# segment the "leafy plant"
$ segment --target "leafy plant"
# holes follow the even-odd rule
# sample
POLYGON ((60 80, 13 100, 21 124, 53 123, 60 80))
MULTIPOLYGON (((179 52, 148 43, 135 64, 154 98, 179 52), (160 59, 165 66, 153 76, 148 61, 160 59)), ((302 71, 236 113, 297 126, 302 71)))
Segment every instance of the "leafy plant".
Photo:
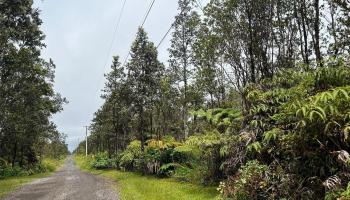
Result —
POLYGON ((91 166, 96 169, 104 169, 111 168, 112 166, 112 159, 109 158, 107 153, 105 152, 103 153, 99 153, 94 156, 94 160, 92 161, 91 166))
POLYGON ((125 151, 121 154, 120 163, 120 167, 126 170, 134 170, 137 160, 140 159, 142 154, 140 149, 141 145, 141 142, 137 140, 133 140, 126 148, 125 151))
POLYGON ((223 182, 219 190, 223 196, 227 198, 231 198, 234 200, 245 200, 264 199, 266 194, 265 195, 266 185, 267 187, 266 178, 266 172, 269 168, 265 165, 261 165, 255 160, 250 161, 239 170, 236 176, 231 177, 230 179, 225 182, 223 182))

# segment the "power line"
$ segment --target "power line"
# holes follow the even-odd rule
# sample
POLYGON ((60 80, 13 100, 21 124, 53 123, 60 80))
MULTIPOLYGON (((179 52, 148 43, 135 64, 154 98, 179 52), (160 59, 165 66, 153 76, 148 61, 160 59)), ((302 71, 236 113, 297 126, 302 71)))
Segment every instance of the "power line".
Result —
MULTIPOLYGON (((165 34, 160 41, 157 46, 157 50, 160 46, 164 41, 168 34, 169 34, 175 23, 176 22, 172 23, 168 30, 165 34)), ((195 0, 195 1, 197 5, 200 9, 203 13, 204 12, 203 5, 201 1, 202 0, 195 0)), ((183 13, 185 8, 181 10, 180 15, 183 13)))
POLYGON ((146 14, 142 23, 141 27, 143 27, 150 13, 150 12, 152 9, 155 2, 155 0, 153 0, 146 14))
MULTIPOLYGON (((119 25, 121 21, 122 16, 125 8, 126 2, 128 0, 124 0, 124 1, 121 8, 120 12, 116 19, 117 22, 116 25, 112 38, 112 43, 111 41, 110 45, 106 59, 105 59, 103 71, 103 73, 106 69, 111 52, 116 39, 116 36, 119 29, 119 25)), ((99 81, 97 82, 99 83, 98 86, 97 91, 94 93, 98 93, 99 87, 101 83, 102 79, 103 81, 103 76, 101 76, 99 81)))
POLYGON ((165 39, 170 32, 173 27, 175 23, 172 23, 172 24, 169 28, 168 30, 162 38, 158 44, 156 48, 158 49, 165 39))
POLYGON ((127 56, 125 58, 122 66, 125 66, 129 56, 130 56, 131 52, 129 49, 127 56))
POLYGON ((105 65, 104 65, 106 69, 106 65, 108 64, 108 59, 111 53, 113 46, 114 43, 116 38, 117 33, 119 26, 122 16, 125 6, 127 0, 124 0, 121 10, 119 14, 115 30, 113 34, 113 39, 110 45, 108 56, 106 60, 105 65))
POLYGON ((202 11, 203 13, 203 6, 201 1, 199 0, 195 0, 197 5, 202 11))
MULTIPOLYGON (((173 22, 169 28, 160 41, 157 46, 157 50, 164 41, 167 36, 170 32, 171 30, 174 26, 176 22, 177 21, 173 22)), ((185 8, 183 8, 180 13, 180 15, 184 12, 185 8)))
MULTIPOLYGON (((147 11, 142 23, 140 27, 143 28, 144 25, 147 20, 148 17, 151 11, 156 0, 153 0, 150 5, 147 11)), ((125 66, 129 56, 130 56, 131 52, 131 50, 129 50, 127 56, 125 58, 122 66, 125 66)))

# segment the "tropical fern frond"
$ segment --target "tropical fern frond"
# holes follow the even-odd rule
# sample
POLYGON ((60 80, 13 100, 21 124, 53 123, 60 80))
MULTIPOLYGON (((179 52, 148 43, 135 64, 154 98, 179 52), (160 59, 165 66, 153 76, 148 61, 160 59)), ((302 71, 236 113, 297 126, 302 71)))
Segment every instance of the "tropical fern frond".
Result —
POLYGON ((281 129, 277 128, 273 129, 269 131, 266 131, 264 134, 264 141, 268 143, 269 142, 272 140, 276 140, 278 136, 282 131, 281 129))
POLYGON ((343 129, 344 137, 345 140, 348 140, 350 132, 350 124, 347 124, 345 128, 343 129))
POLYGON ((319 111, 313 110, 309 113, 309 115, 308 119, 312 122, 318 121, 317 120, 316 116, 317 116, 324 121, 325 121, 325 118, 319 111))
POLYGON ((345 90, 342 88, 338 88, 340 89, 335 90, 333 95, 334 97, 334 99, 338 98, 342 98, 339 96, 342 95, 344 99, 345 98, 347 101, 349 98, 349 93, 345 90))
POLYGON ((253 143, 252 143, 247 146, 247 150, 251 152, 254 150, 256 152, 260 153, 262 148, 261 143, 257 141, 253 143))

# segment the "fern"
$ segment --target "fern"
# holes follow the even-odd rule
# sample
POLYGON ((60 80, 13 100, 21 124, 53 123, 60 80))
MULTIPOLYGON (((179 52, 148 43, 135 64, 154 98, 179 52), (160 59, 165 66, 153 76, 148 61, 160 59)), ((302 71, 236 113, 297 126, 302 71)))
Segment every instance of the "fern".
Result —
POLYGON ((264 141, 268 143, 269 142, 272 140, 276 140, 278 136, 278 135, 282 133, 282 130, 278 128, 275 128, 269 131, 266 131, 264 134, 264 141))
POLYGON ((256 152, 260 153, 262 148, 261 143, 257 141, 253 143, 248 145, 247 148, 248 152, 249 150, 250 152, 254 150, 256 152))
POLYGON ((344 139, 347 140, 348 140, 350 132, 350 124, 346 124, 345 128, 343 129, 344 135, 344 139))

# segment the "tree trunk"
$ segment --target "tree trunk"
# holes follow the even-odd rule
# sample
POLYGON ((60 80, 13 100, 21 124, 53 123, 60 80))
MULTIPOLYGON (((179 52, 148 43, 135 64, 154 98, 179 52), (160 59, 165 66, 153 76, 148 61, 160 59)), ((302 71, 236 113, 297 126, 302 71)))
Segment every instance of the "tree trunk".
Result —
POLYGON ((304 41, 304 48, 305 62, 308 66, 310 64, 309 57, 308 43, 307 24, 306 25, 307 15, 306 4, 305 0, 303 2, 302 0, 302 5, 300 11, 301 9, 301 17, 302 29, 304 41))
POLYGON ((252 26, 252 20, 251 11, 248 3, 246 1, 246 9, 248 20, 249 37, 248 48, 250 60, 250 71, 251 75, 250 76, 251 82, 255 83, 256 81, 255 71, 256 71, 255 61, 254 54, 254 42, 252 26))
POLYGON ((322 66, 322 57, 320 47, 320 15, 319 0, 314 0, 315 17, 314 24, 314 43, 314 47, 316 58, 317 64, 318 66, 322 66))
POLYGON ((17 142, 15 142, 12 153, 12 167, 14 167, 16 162, 17 156, 17 142))
POLYGON ((116 106, 114 102, 113 105, 113 112, 112 110, 113 116, 112 114, 113 121, 112 119, 114 131, 115 136, 114 145, 114 153, 117 154, 118 154, 119 142, 118 126, 118 120, 116 114, 116 106))
POLYGON ((144 153, 144 148, 145 150, 144 146, 145 144, 144 131, 144 115, 143 108, 141 105, 139 113, 139 130, 141 145, 141 152, 144 153))

